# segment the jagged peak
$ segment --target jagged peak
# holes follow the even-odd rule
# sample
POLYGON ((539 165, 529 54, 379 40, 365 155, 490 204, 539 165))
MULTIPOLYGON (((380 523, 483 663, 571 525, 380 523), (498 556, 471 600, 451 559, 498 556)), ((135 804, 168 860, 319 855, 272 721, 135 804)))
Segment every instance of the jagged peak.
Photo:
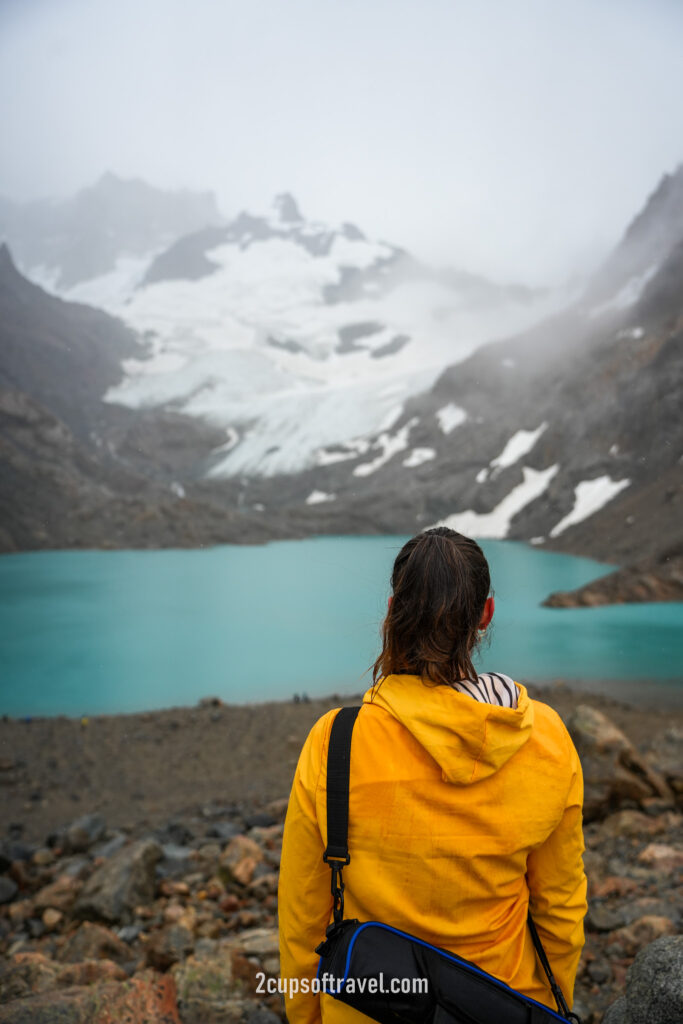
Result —
POLYGON ((278 219, 282 222, 288 223, 301 222, 303 218, 296 201, 290 193, 284 192, 275 196, 272 205, 276 214, 278 219))

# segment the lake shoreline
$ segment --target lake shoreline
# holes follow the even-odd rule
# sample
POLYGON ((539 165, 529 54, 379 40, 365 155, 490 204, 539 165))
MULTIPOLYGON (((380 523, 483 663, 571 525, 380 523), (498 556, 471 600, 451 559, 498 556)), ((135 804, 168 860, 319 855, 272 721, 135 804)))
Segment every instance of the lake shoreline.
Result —
MULTIPOLYGON (((313 723, 330 708, 359 701, 360 694, 332 695, 326 698, 226 705, 217 698, 205 698, 198 705, 126 714, 106 714, 84 719, 65 717, 23 719, 4 717, 0 721, 0 784, 3 793, 4 831, 12 827, 26 838, 37 841, 87 810, 101 813, 110 827, 134 830, 145 824, 152 826, 177 814, 202 814, 208 808, 227 805, 247 814, 287 796, 301 746, 313 723)), ((669 728, 683 728, 683 708, 665 708, 651 699, 637 705, 604 694, 572 688, 571 684, 558 682, 553 685, 528 687, 531 696, 553 706, 564 720, 583 702, 605 713, 644 752, 669 728)))

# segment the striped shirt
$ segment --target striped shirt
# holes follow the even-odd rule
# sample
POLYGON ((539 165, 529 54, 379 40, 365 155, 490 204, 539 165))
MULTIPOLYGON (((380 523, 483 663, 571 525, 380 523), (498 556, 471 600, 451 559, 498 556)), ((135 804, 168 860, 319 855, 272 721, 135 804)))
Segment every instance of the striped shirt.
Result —
POLYGON ((478 675, 476 681, 468 680, 457 681, 451 684, 453 688, 472 697, 478 701, 511 708, 517 708, 518 693, 517 686, 511 678, 501 673, 493 672, 478 675))

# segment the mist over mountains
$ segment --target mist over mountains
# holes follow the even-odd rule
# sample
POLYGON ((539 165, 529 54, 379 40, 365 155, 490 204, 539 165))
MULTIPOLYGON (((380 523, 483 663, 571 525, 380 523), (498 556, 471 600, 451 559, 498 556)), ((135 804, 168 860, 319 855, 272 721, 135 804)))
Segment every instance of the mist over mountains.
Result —
POLYGON ((72 198, 64 200, 45 200, 22 204, 0 197, 0 237, 8 244, 19 267, 30 275, 61 290, 70 288, 82 281, 111 271, 122 254, 129 256, 144 255, 164 247, 180 236, 206 226, 221 223, 221 218, 213 193, 165 192, 138 180, 123 180, 109 172, 92 186, 81 190, 72 198))
POLYGON ((0 260, 2 404, 14 447, 3 440, 1 480, 14 483, 4 502, 4 550, 46 546, 191 544, 327 532, 411 532, 441 520, 473 535, 520 538, 616 561, 652 559, 668 564, 680 554, 681 430, 679 407, 683 313, 683 169, 663 179, 607 261, 575 300, 426 267, 399 246, 370 239, 352 222, 333 228, 306 219, 291 195, 278 196, 271 212, 223 220, 210 194, 169 194, 108 176, 56 211, 38 203, 25 210, 0 204, 0 232, 11 244, 0 260), (98 500, 88 490, 91 509, 134 493, 158 528, 160 507, 166 509, 159 534, 102 516, 103 535, 95 528, 31 527, 26 495, 41 492, 30 453, 41 421, 72 438, 55 442, 53 457, 69 479, 63 515, 76 520, 87 488, 65 469, 80 460, 79 474, 99 481, 98 500), (54 298, 22 279, 11 258, 28 274, 62 296, 54 298))

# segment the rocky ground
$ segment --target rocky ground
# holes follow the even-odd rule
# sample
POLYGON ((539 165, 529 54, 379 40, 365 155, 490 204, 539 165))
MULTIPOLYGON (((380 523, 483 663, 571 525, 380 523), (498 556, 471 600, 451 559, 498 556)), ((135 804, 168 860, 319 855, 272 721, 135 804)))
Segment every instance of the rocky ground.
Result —
MULTIPOLYGON (((278 969, 276 889, 286 797, 299 746, 312 722, 338 699, 231 708, 209 701, 196 708, 78 722, 65 719, 0 722, 0 780, 3 790, 4 838, 0 844, 0 1018, 1 1024, 103 1024, 121 1021, 173 1024, 276 1024, 282 1017, 281 997, 257 992, 259 971, 276 978, 278 969)), ((683 906, 683 714, 616 704, 558 688, 543 694, 564 715, 581 756, 586 780, 586 867, 590 886, 586 944, 576 988, 577 1009, 586 1024, 599 1024, 608 1005, 623 994, 632 962, 628 999, 649 998, 656 987, 646 983, 653 955, 679 965, 683 906)), ((642 1019, 654 1024, 683 1019, 683 992, 666 994, 655 1015, 631 1018, 625 999, 610 1014, 610 1024, 642 1019)))

